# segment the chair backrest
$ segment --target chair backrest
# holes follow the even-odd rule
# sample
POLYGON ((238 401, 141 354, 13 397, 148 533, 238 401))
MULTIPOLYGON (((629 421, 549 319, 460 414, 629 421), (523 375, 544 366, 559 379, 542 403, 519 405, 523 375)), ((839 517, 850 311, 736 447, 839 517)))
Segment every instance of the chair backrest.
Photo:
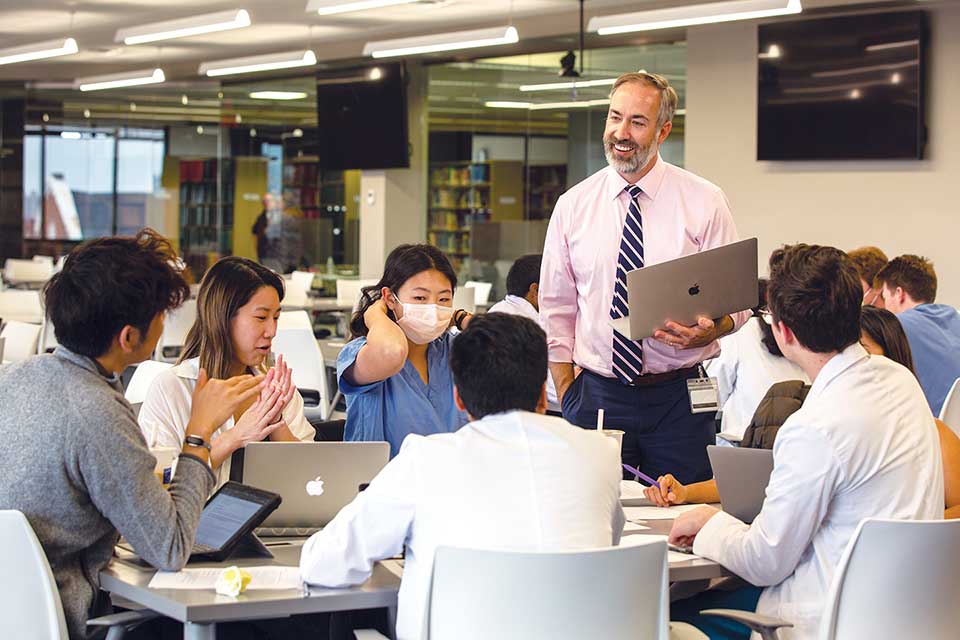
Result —
POLYGON ((39 324, 43 321, 44 315, 41 303, 40 292, 35 290, 21 290, 7 289, 0 292, 0 317, 5 321, 15 320, 32 323, 39 324))
POLYGON ((168 362, 174 362, 179 358, 180 351, 185 344, 187 335, 197 318, 198 310, 196 299, 188 299, 178 308, 166 313, 163 332, 156 348, 156 359, 168 362))
POLYGON ((840 560, 826 602, 820 633, 820 640, 844 640, 852 638, 869 638, 873 640, 890 640, 906 638, 948 638, 957 636, 956 608, 960 600, 960 520, 915 521, 868 519, 861 522, 840 560))
POLYGON ((295 385, 302 390, 312 390, 319 393, 319 405, 325 412, 329 405, 331 399, 328 387, 325 367, 322 353, 311 329, 302 327, 286 328, 280 327, 272 342, 272 351, 276 354, 282 354, 286 362, 292 369, 292 378, 295 385))
POLYGON ((42 354, 52 352, 59 344, 56 338, 54 327, 49 317, 45 317, 42 327, 37 347, 37 353, 42 354))
POLYGON ((21 512, 13 510, 1 510, 0 515, 0 564, 3 568, 3 576, 0 580, 0 617, 5 637, 26 640, 67 640, 68 636, 59 592, 45 553, 29 522, 21 512))
POLYGON ((13 282, 28 283, 41 283, 47 281, 53 274, 53 262, 39 261, 9 258, 5 261, 4 270, 4 278, 9 281, 13 282))
POLYGON ((38 324, 26 323, 13 320, 5 323, 0 336, 4 338, 4 347, 3 358, 4 362, 19 362, 37 354, 39 338, 42 326, 38 324))
POLYGON ((425 621, 426 637, 430 640, 476 640, 494 638, 549 638, 553 640, 570 640, 588 638, 616 638, 622 640, 666 640, 668 632, 666 541, 654 539, 648 544, 564 552, 530 552, 496 551, 443 547, 437 549, 434 560, 431 591, 425 621))
POLYGON ((488 282, 472 281, 468 281, 464 283, 464 287, 473 287, 475 294, 475 305, 485 305, 489 302, 489 297, 493 284, 488 282))
POLYGON ((469 286, 464 286, 456 289, 454 295, 452 303, 454 309, 463 309, 472 314, 476 312, 476 298, 474 288, 469 286))
POLYGON ((154 379, 162 372, 172 367, 171 363, 149 360, 141 363, 137 366, 127 386, 124 394, 127 401, 131 404, 143 404, 148 390, 154 379))
POLYGON ((315 275, 311 272, 294 271, 289 278, 285 278, 285 294, 282 303, 282 308, 301 308, 307 305, 308 295, 315 275))
POLYGON ((374 285, 379 281, 374 279, 347 279, 341 278, 336 281, 337 301, 337 305, 345 307, 349 306, 355 310, 358 306, 362 288, 374 285))
POLYGON ((293 311, 281 311, 278 322, 277 331, 296 329, 303 329, 312 330, 312 325, 308 312, 304 310, 297 310, 293 311))
POLYGON ((938 418, 945 423, 956 433, 960 436, 960 377, 954 383, 947 395, 943 404, 938 418))
POLYGON ((43 263, 49 266, 52 271, 55 265, 55 261, 54 257, 50 256, 42 255, 35 255, 31 258, 34 262, 43 263))

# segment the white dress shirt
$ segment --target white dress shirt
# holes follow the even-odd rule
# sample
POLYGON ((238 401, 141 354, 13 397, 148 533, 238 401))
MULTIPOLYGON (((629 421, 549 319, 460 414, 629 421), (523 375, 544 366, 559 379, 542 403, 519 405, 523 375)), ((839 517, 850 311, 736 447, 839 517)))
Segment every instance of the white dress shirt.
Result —
POLYGON ((494 415, 468 424, 455 433, 406 437, 400 452, 353 502, 342 509, 333 521, 304 544, 300 565, 302 577, 307 583, 336 588, 364 582, 370 575, 375 561, 394 556, 407 547, 399 596, 397 626, 397 640, 421 639, 435 551, 441 545, 503 550, 542 551, 604 547, 618 543, 625 519, 618 497, 621 475, 619 454, 614 439, 575 427, 560 418, 516 411, 494 415))
MULTIPOLYGON (((539 288, 539 309, 548 340, 550 362, 573 362, 603 376, 612 377, 612 351, 613 331, 609 321, 621 239, 630 199, 623 189, 629 185, 613 168, 606 167, 573 187, 560 197, 552 215, 545 240, 539 288)), ((644 191, 640 197, 645 265, 653 265, 735 242, 738 236, 725 196, 719 187, 658 157, 656 164, 637 184, 644 191)), ((680 350, 652 339, 643 340, 643 374, 654 374, 688 367, 715 356, 720 350, 716 341, 702 348, 680 350)), ((732 314, 735 328, 739 328, 750 316, 749 310, 732 314)))
MULTIPOLYGON (((489 308, 488 313, 502 313, 522 316, 534 321, 543 328, 538 311, 528 300, 522 297, 508 294, 504 299, 489 308)), ((551 375, 548 372, 546 380, 546 388, 548 405, 548 409, 555 411, 560 411, 555 385, 551 375)))
POLYGON ((772 355, 761 340, 763 336, 760 318, 751 318, 738 332, 720 338, 720 355, 704 364, 708 375, 718 378, 720 404, 722 411, 721 432, 741 440, 760 402, 773 384, 789 380, 802 380, 805 384, 810 382, 801 368, 784 357, 772 355))
MULTIPOLYGON (((774 466, 761 512, 750 526, 723 512, 712 517, 695 538, 694 553, 717 561, 752 584, 765 587, 756 612, 780 617, 796 625, 780 631, 782 640, 815 640, 827 595, 837 563, 860 521, 867 517, 899 519, 942 519, 944 499, 943 475, 937 428, 916 378, 905 368, 883 357, 869 356, 858 342, 832 358, 820 371, 801 409, 790 416, 778 433, 773 450, 774 466)), ((910 550, 890 550, 901 554, 910 550)))
MULTIPOLYGON (((149 446, 182 448, 186 435, 186 429, 190 419, 193 393, 198 375, 199 358, 191 358, 161 373, 153 380, 138 415, 138 423, 149 446)), ((305 417, 303 400, 299 393, 294 393, 292 398, 282 412, 282 417, 295 437, 303 441, 312 441, 316 432, 305 417)), ((218 488, 230 479, 231 458, 227 457, 216 472, 218 488)), ((222 433, 234 427, 235 421, 232 415, 213 433, 211 440, 215 439, 222 433)))

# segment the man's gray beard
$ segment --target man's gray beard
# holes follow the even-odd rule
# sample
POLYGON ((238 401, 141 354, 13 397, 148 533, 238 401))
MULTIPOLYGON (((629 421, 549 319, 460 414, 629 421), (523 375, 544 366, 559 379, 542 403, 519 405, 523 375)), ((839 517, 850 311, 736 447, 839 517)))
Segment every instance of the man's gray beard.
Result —
POLYGON ((654 140, 647 149, 645 153, 636 153, 631 160, 622 160, 617 157, 612 149, 612 145, 605 142, 603 146, 606 159, 610 166, 620 173, 625 174, 635 174, 645 167, 658 152, 658 144, 654 140))

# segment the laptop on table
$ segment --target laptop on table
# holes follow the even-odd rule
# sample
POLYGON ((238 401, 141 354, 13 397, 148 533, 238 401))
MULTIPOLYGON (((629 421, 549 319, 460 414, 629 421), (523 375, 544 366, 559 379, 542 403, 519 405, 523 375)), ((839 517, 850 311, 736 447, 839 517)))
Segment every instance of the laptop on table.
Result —
POLYGON ((765 493, 773 467, 772 450, 709 445, 707 451, 720 497, 722 510, 748 524, 752 522, 761 511, 765 497, 765 493))
POLYGON ((242 478, 244 484, 282 495, 282 503, 264 521, 255 533, 264 537, 312 535, 332 520, 340 510, 357 496, 361 485, 369 484, 389 460, 389 444, 385 442, 254 442, 245 447, 242 478))

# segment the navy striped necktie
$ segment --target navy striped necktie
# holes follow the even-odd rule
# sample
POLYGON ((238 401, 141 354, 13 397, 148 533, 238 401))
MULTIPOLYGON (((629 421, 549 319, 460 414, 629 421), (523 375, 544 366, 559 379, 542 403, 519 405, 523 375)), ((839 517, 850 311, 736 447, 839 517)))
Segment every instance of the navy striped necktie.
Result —
MULTIPOLYGON (((624 189, 630 196, 629 210, 624 225, 617 264, 616 279, 610 313, 612 319, 622 318, 628 314, 627 272, 644 267, 644 252, 641 211, 639 204, 639 197, 643 191, 637 185, 629 185, 624 189)), ((613 372, 620 381, 629 385, 640 376, 642 371, 642 342, 630 340, 615 330, 613 336, 613 345, 612 366, 613 372)))

